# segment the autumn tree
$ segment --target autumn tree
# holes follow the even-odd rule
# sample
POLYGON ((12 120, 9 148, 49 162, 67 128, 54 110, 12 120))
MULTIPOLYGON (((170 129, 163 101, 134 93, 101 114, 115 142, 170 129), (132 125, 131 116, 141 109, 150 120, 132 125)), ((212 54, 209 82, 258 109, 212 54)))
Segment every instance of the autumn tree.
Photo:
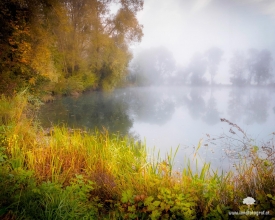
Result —
POLYGON ((10 90, 15 90, 21 87, 33 87, 41 81, 45 80, 56 81, 58 80, 56 69, 52 54, 52 48, 55 42, 47 24, 47 12, 46 8, 50 6, 38 0, 22 1, 15 0, 11 1, 2 1, 0 6, 1 8, 1 13, 0 17, 2 30, 1 31, 0 43, 1 51, 0 61, 2 65, 1 74, 1 89, 4 89, 3 93, 10 90))
POLYGON ((5 92, 10 93, 20 84, 22 85, 24 81, 30 78, 28 69, 28 65, 30 61, 27 54, 30 49, 29 38, 30 40, 30 33, 29 28, 27 24, 29 17, 28 9, 23 5, 16 1, 9 1, 5 0, 0 2, 0 66, 1 64, 0 74, 1 92, 5 92))
POLYGON ((62 3, 67 16, 64 17, 64 13, 60 13, 59 17, 60 25, 55 32, 58 40, 59 50, 62 56, 62 64, 65 78, 75 77, 80 75, 85 78, 92 75, 95 83, 101 88, 108 90, 113 89, 126 74, 127 66, 132 56, 128 50, 128 45, 134 41, 140 41, 142 36, 142 27, 138 22, 136 18, 136 13, 142 9, 142 1, 131 1, 83 0, 79 1, 73 0, 64 0, 62 3), (112 14, 110 10, 111 3, 116 3, 121 5, 116 14, 112 14), (66 30, 62 30, 65 26, 66 30))
POLYGON ((143 0, 128 1, 124 0, 14 0, 11 1, 5 0, 0 3, 1 14, 0 12, 1 31, 0 48, 0 62, 2 66, 0 79, 3 91, 5 87, 20 87, 28 85, 34 86, 43 83, 47 85, 46 90, 55 90, 62 93, 67 93, 67 90, 83 90, 89 87, 100 88, 111 90, 124 78, 127 73, 127 66, 131 58, 131 54, 128 48, 131 43, 135 41, 140 41, 142 37, 142 27, 138 22, 136 18, 136 13, 143 8, 143 0), (112 4, 116 4, 120 7, 114 15, 110 9, 112 4))

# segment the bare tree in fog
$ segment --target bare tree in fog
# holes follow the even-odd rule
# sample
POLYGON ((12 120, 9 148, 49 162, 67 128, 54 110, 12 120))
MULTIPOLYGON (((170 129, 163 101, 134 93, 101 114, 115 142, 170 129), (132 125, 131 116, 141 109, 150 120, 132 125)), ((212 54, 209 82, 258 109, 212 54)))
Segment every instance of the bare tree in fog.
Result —
POLYGON ((230 63, 229 72, 231 76, 230 79, 230 83, 231 81, 232 85, 241 86, 245 85, 247 80, 246 77, 246 62, 244 53, 240 52, 241 51, 236 51, 233 56, 232 58, 231 56, 230 63))
POLYGON ((255 49, 250 49, 249 52, 249 56, 247 61, 247 65, 249 73, 248 82, 249 83, 255 82, 257 85, 261 85, 269 81, 272 77, 271 70, 272 70, 271 65, 272 59, 271 52, 268 50, 263 50, 259 51, 255 49))
POLYGON ((208 65, 210 76, 211 76, 210 81, 210 82, 212 86, 214 82, 214 78, 217 73, 218 68, 220 63, 222 59, 223 52, 220 48, 216 47, 213 47, 206 51, 206 56, 208 61, 208 65))
POLYGON ((199 53, 196 53, 192 58, 187 68, 187 71, 190 76, 190 83, 193 85, 207 85, 208 83, 204 76, 206 72, 207 68, 207 62, 203 55, 199 53))

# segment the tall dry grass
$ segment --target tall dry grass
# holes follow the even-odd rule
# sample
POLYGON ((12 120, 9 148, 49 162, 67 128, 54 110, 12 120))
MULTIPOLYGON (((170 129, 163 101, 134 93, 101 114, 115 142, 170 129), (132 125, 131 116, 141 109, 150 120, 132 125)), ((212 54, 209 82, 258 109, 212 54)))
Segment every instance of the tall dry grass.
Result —
MULTIPOLYGON (((93 218, 122 219, 166 219, 170 218, 189 219, 218 219, 227 218, 230 210, 240 211, 246 208, 242 203, 243 199, 248 196, 254 197, 258 201, 253 210, 270 210, 270 216, 274 215, 275 199, 274 181, 275 183, 274 143, 270 142, 260 148, 242 140, 243 151, 239 152, 235 170, 226 173, 211 170, 211 164, 205 163, 202 168, 191 169, 191 165, 186 160, 186 166, 181 173, 173 169, 174 160, 177 150, 169 152, 164 160, 155 155, 154 161, 148 160, 148 151, 145 144, 140 144, 132 138, 111 134, 106 131, 87 131, 69 128, 65 126, 56 126, 47 131, 43 130, 34 119, 34 99, 28 98, 28 94, 24 91, 13 98, 1 97, 0 103, 1 133, 0 159, 1 167, 0 178, 3 189, 0 195, 0 216, 15 216, 19 217, 36 216, 31 207, 35 207, 43 218, 53 219, 55 215, 65 218, 72 219, 81 216, 93 216, 93 218)), ((201 145, 198 145, 196 155, 201 145)))

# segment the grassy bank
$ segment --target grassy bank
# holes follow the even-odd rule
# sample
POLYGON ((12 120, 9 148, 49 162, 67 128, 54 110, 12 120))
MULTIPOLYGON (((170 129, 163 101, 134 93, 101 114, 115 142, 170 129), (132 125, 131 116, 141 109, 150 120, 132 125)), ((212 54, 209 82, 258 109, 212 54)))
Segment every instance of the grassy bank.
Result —
POLYGON ((168 154, 166 160, 147 161, 147 147, 130 138, 98 131, 88 132, 81 130, 73 130, 66 127, 54 127, 47 131, 43 130, 35 120, 36 100, 23 92, 12 98, 1 97, 0 104, 0 215, 0 219, 270 219, 275 216, 275 172, 274 147, 272 142, 259 149, 255 146, 249 146, 246 152, 248 157, 240 160, 236 167, 236 172, 221 174, 212 170, 210 164, 205 164, 201 170, 192 171, 187 160, 185 169, 180 173, 173 170, 173 153, 168 154), (266 211, 270 215, 229 215, 233 212, 248 211, 266 211), (255 205, 248 206, 242 203, 245 197, 253 197, 256 201, 255 205), (265 151, 264 157, 260 156, 265 151))

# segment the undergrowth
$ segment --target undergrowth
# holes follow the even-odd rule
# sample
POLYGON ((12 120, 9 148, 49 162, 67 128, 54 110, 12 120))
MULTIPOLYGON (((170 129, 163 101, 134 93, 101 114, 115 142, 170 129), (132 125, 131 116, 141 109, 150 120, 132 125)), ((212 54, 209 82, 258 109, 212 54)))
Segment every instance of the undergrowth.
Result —
MULTIPOLYGON (((39 102, 25 92, 18 93, 14 98, 1 97, 0 108, 0 219, 7 219, 270 219, 275 216, 275 176, 274 143, 270 142, 260 147, 251 145, 248 139, 243 139, 239 157, 236 163, 236 170, 225 173, 211 170, 211 164, 205 163, 202 169, 193 170, 188 162, 182 172, 173 171, 173 159, 176 153, 170 152, 164 160, 149 161, 145 144, 139 144, 132 138, 111 134, 106 131, 87 131, 68 128, 64 126, 54 127, 47 131, 43 130, 36 121, 34 116, 39 102), (256 211, 266 211, 269 215, 230 215, 233 211, 238 212, 249 210, 256 211), (242 202, 245 197, 254 197, 257 203, 248 207, 242 202)), ((238 128, 236 124, 226 121, 234 128, 238 128)))

